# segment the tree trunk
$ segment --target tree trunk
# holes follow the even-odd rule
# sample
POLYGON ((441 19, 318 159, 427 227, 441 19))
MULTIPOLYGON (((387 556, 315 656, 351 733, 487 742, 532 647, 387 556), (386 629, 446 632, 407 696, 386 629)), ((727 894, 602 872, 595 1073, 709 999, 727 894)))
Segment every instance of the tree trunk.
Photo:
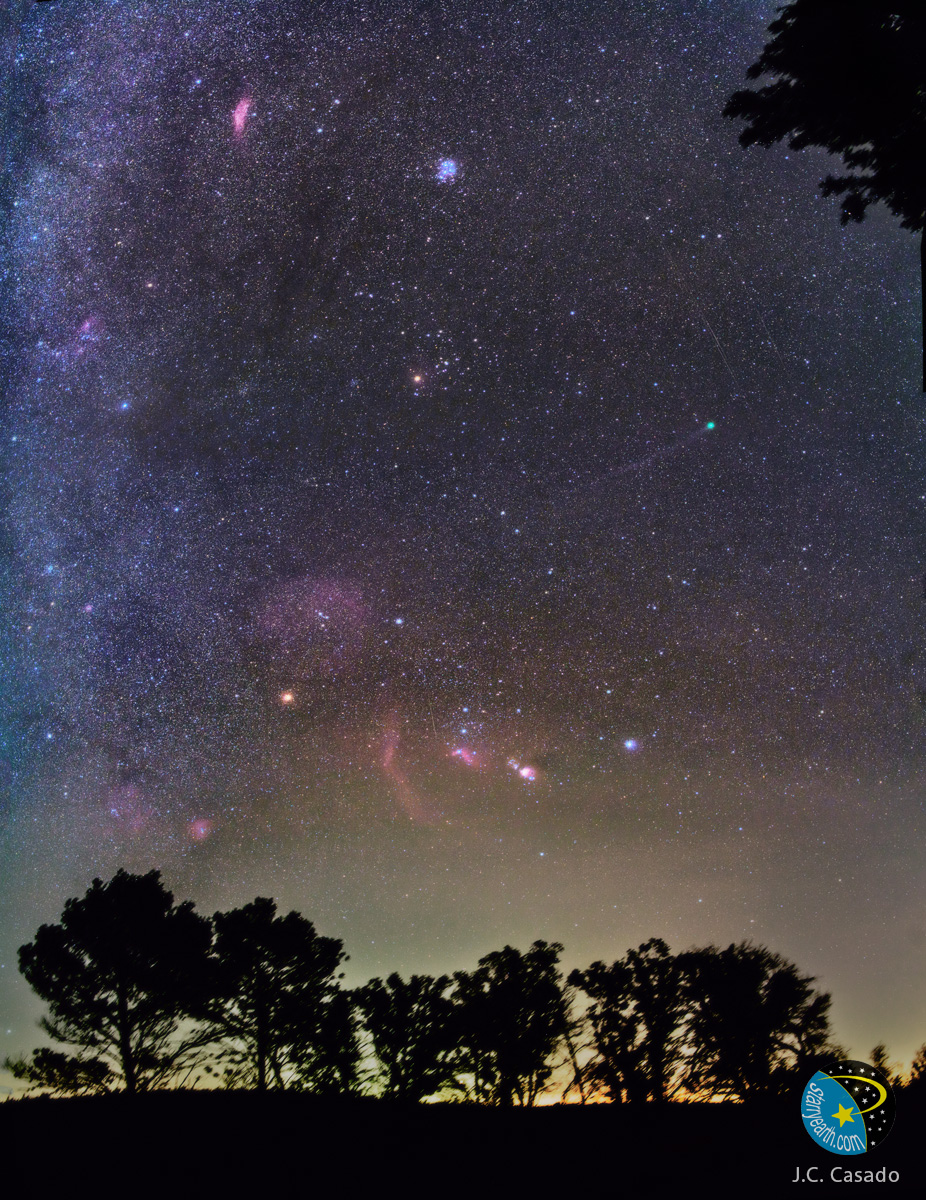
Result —
POLYGON ((580 1097, 580 1103, 584 1105, 587 1099, 582 1070, 579 1064, 574 1044, 569 1032, 568 1023, 565 1028, 564 1034, 570 1060, 574 1073, 574 1084, 578 1086, 580 1097))
POLYGON ((257 1079, 257 1090, 264 1093, 267 1089, 267 1023, 264 997, 259 983, 256 1000, 256 1033, 257 1079))
POLYGON ((134 1055, 131 1043, 131 1030, 129 1018, 127 998, 121 987, 117 994, 117 1013, 119 1040, 119 1048, 125 1082, 126 1093, 132 1095, 137 1092, 137 1079, 134 1060, 134 1055))

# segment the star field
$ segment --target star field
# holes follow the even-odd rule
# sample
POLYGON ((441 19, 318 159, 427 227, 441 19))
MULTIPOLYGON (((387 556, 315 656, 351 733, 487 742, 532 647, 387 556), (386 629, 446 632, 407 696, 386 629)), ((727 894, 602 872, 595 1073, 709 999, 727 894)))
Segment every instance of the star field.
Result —
POLYGON ((159 867, 169 887, 207 912, 269 894, 345 941, 354 983, 387 970, 449 972, 504 944, 560 939, 575 966, 660 936, 674 948, 752 938, 793 959, 833 994, 836 1037, 859 1054, 881 1039, 907 1061, 922 1040, 926 649, 923 645, 924 420, 918 389, 918 246, 883 209, 849 229, 816 187, 831 166, 820 152, 742 150, 720 110, 760 51, 775 5, 701 0, 567 6, 534 0, 503 10, 471 3, 80 3, 32 5, 11 37, 4 266, 5 378, 0 892, 2 1055, 33 1047, 36 1007, 15 966, 15 949, 97 875, 159 867))

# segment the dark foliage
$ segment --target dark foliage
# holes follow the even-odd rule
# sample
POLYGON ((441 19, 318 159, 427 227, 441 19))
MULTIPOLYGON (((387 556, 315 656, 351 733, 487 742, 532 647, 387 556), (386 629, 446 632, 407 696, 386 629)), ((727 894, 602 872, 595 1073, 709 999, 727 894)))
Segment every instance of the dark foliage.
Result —
MULTIPOLYGON (((781 9, 768 31, 774 35, 746 75, 753 80, 769 74, 773 81, 755 90, 736 91, 730 98, 723 115, 748 122, 740 137, 741 144, 769 146, 787 137, 794 150, 817 145, 841 157, 849 172, 822 180, 822 194, 842 196, 842 223, 862 220, 869 205, 881 201, 912 231, 922 231, 926 222, 926 6, 918 0, 797 0, 781 9)), ((924 325, 924 387, 926 391, 926 329, 924 325)))
POLYGON ((45 1050, 36 1052, 32 1060, 9 1064, 14 1073, 34 1084, 62 1091, 98 1090, 116 1082, 132 1093, 152 1088, 188 1065, 194 1052, 204 1043, 200 1036, 177 1038, 179 1022, 201 1003, 208 985, 207 958, 211 937, 210 922, 196 914, 190 901, 174 907, 172 894, 165 889, 156 870, 142 877, 120 870, 107 885, 95 879, 83 899, 68 899, 59 925, 42 925, 33 942, 19 948, 19 968, 38 995, 49 1004, 50 1014, 40 1024, 53 1040, 77 1049, 73 1057, 45 1050))
POLYGON ((870 1062, 884 1074, 892 1088, 897 1088, 901 1086, 903 1081, 899 1064, 892 1064, 889 1060, 886 1044, 881 1041, 872 1050, 870 1056, 870 1062))
POLYGON ((295 1089, 311 1091, 315 1095, 327 1097, 357 1094, 361 1087, 361 1068, 360 1021, 354 993, 344 990, 334 990, 318 1010, 316 1025, 300 1024, 293 1042, 292 1057, 295 1069, 295 1089))
POLYGON ((762 947, 742 943, 719 950, 712 946, 680 955, 688 1015, 689 1054, 686 1065, 686 1086, 693 1092, 748 1101, 790 1090, 795 1077, 809 1072, 828 1048, 830 995, 813 991, 811 977, 800 975, 795 965, 762 947))
POLYGON ((557 963, 563 946, 537 940, 525 954, 509 946, 480 959, 475 972, 456 972, 454 993, 464 1072, 471 1077, 474 1098, 496 1105, 532 1105, 554 1072, 554 1057, 564 1042, 568 1024, 567 1000, 557 963))
POLYGON ((6 1059, 5 1065, 15 1077, 26 1081, 31 1087, 40 1088, 52 1095, 77 1095, 102 1093, 108 1091, 114 1082, 114 1076, 109 1064, 100 1058, 70 1056, 62 1052, 43 1047, 36 1050, 31 1058, 6 1059))
POLYGON ((337 999, 339 967, 346 957, 340 940, 318 936, 312 923, 296 912, 277 918, 273 899, 259 898, 239 909, 215 914, 214 997, 199 1011, 202 1027, 219 1044, 228 1082, 255 1087, 260 1091, 288 1086, 330 1089, 336 1080, 351 1077, 351 1058, 357 1064, 356 1041, 349 1003, 337 999))
POLYGON ((568 982, 583 991, 592 1001, 587 1015, 591 1025, 595 1056, 585 1069, 585 1077, 593 1090, 602 1090, 612 1101, 667 1101, 680 1085, 678 1066, 682 1059, 685 1010, 679 961, 661 939, 652 939, 609 966, 596 961, 585 972, 573 971, 568 982))
POLYGON ((455 1034, 456 1023, 454 1007, 447 994, 450 984, 449 977, 413 976, 406 982, 395 972, 384 981, 375 978, 357 992, 357 1001, 380 1068, 382 1092, 385 1097, 408 1101, 418 1101, 456 1085, 459 1057, 455 1034))
MULTIPOLYGON (((442 977, 392 975, 350 992, 340 988, 343 942, 317 935, 314 926, 297 912, 277 917, 275 902, 264 897, 207 921, 188 903, 176 906, 155 872, 136 877, 121 870, 107 885, 96 879, 83 899, 68 900, 60 924, 43 926, 20 952, 20 969, 51 1010, 41 1027, 72 1054, 48 1047, 6 1064, 18 1078, 51 1094, 76 1095, 118 1090, 134 1093, 185 1082, 195 1070, 218 1075, 227 1087, 302 1091, 329 1097, 358 1095, 365 1085, 363 1035, 377 1060, 375 1090, 385 1099, 416 1103, 431 1097, 462 1095, 495 1107, 532 1106, 558 1077, 564 1096, 577 1087, 582 1100, 604 1096, 616 1102, 663 1103, 685 1091, 696 1096, 749 1101, 786 1094, 800 1086, 814 1069, 844 1052, 829 1041, 829 996, 813 990, 813 979, 768 949, 746 943, 673 955, 660 939, 649 940, 609 966, 600 961, 563 979, 558 967, 562 945, 536 941, 525 954, 509 946, 481 958, 475 970, 442 977), (584 1015, 575 1016, 573 988, 583 991, 591 1003, 584 1015), (579 1030, 590 1029, 591 1042, 582 1044, 579 1030)), ((925 1047, 914 1062, 907 1088, 912 1096, 923 1090, 925 1047)), ((882 1044, 871 1059, 900 1084, 882 1044)))
POLYGON ((926 1100, 926 1043, 918 1048, 911 1064, 911 1069, 907 1078, 906 1087, 908 1092, 926 1100))

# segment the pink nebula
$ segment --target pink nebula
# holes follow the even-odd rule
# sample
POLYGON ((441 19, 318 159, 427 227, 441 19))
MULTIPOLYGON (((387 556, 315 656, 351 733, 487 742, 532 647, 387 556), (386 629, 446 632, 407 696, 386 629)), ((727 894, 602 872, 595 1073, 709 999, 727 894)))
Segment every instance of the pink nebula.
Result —
POLYGON ((434 818, 425 802, 417 793, 397 759, 401 736, 397 716, 394 712, 389 718, 384 732, 380 765, 393 790, 394 794, 408 817, 417 824, 430 825, 434 823, 434 818))
POLYGON ((139 834, 147 828, 154 814, 153 808, 147 801, 141 788, 135 783, 116 784, 107 790, 104 797, 105 811, 109 819, 111 833, 117 830, 134 835, 139 834))
POLYGON ((197 819, 189 823, 188 832, 192 841, 203 841, 211 834, 213 827, 212 822, 207 819, 197 819))
POLYGON ((257 613, 255 631, 270 655, 272 666, 282 674, 280 700, 287 693, 298 694, 300 679, 322 676, 332 677, 350 668, 362 654, 369 614, 359 589, 346 581, 308 577, 276 585, 265 595, 257 613))
POLYGON ((233 111, 232 118, 235 133, 239 138, 243 135, 252 104, 252 100, 248 97, 243 97, 238 103, 233 111))
POLYGON ((92 348, 101 342, 101 322, 96 316, 92 315, 86 319, 82 323, 74 333, 70 349, 70 353, 76 358, 80 358, 87 354, 92 348))
POLYGON ((476 756, 474 752, 462 747, 457 747, 452 752, 452 756, 460 759, 466 766, 473 766, 476 762, 476 756))
POLYGON ((507 764, 510 769, 514 771, 526 782, 530 783, 536 781, 538 777, 538 772, 536 768, 527 764, 523 764, 513 758, 509 758, 507 764))

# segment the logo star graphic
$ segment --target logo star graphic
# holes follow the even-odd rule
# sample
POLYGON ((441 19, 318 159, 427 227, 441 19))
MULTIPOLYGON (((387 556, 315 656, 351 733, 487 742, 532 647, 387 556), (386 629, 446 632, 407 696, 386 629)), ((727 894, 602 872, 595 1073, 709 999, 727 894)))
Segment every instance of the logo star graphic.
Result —
POLYGON ((853 1110, 852 1106, 846 1108, 840 1104, 837 1113, 831 1114, 833 1118, 838 1118, 840 1122, 840 1127, 842 1127, 846 1121, 854 1123, 852 1114, 853 1110))

